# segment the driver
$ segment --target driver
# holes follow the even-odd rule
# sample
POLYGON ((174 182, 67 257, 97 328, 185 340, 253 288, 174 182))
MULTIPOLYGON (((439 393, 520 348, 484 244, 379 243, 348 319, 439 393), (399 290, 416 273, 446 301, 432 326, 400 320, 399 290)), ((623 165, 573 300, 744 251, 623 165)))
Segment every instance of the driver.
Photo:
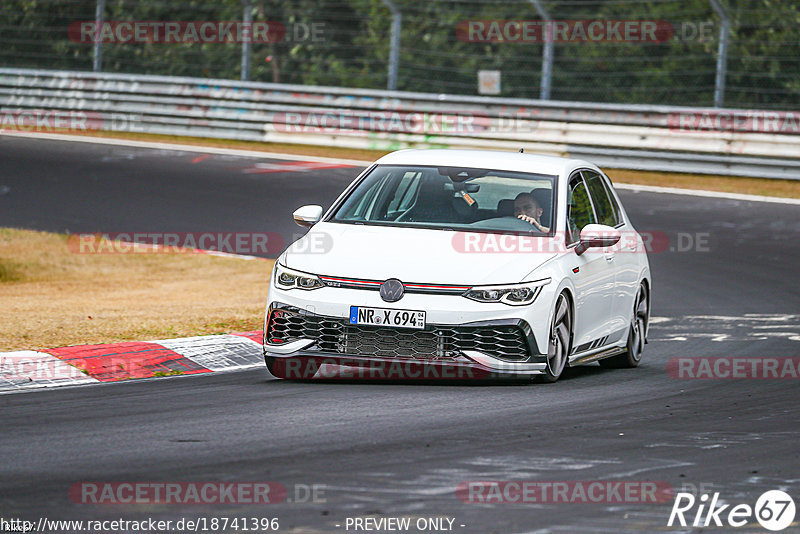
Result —
POLYGON ((549 228, 541 225, 541 217, 543 213, 543 209, 535 198, 529 193, 521 193, 514 199, 514 215, 519 219, 528 222, 534 226, 540 231, 544 233, 549 233, 549 228))

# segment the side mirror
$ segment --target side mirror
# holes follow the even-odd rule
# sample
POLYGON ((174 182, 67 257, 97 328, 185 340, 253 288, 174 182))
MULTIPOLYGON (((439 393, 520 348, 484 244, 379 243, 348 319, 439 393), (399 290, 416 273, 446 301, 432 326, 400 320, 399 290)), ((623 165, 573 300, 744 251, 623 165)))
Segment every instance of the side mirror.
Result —
POLYGON ((322 218, 323 212, 323 208, 318 205, 307 205, 301 207, 294 211, 293 216, 295 223, 302 227, 310 228, 322 218))
POLYGON ((621 240, 621 235, 618 229, 606 225, 594 224, 588 224, 580 231, 580 241, 575 250, 578 255, 583 254, 587 249, 595 247, 600 248, 609 247, 617 244, 621 240))

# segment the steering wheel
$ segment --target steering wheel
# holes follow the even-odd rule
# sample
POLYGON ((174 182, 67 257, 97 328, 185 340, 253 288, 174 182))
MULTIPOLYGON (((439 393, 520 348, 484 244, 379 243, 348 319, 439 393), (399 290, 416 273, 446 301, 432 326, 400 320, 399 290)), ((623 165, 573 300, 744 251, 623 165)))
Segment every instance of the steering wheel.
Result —
POLYGON ((518 231, 524 231, 541 233, 534 225, 513 216, 503 216, 477 221, 469 226, 476 228, 488 228, 501 230, 518 231))

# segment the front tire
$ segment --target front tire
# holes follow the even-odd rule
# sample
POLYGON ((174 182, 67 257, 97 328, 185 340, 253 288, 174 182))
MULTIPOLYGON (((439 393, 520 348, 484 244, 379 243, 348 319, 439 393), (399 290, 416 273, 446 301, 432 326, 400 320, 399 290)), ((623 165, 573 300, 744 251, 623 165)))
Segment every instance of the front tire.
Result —
POLYGON ((562 374, 567 364, 571 348, 572 328, 572 318, 569 300, 565 293, 561 293, 557 299, 555 304, 548 348, 547 363, 544 374, 538 376, 538 381, 546 383, 552 383, 557 381, 562 374))
POLYGON ((603 368, 634 368, 638 366, 641 360, 649 324, 649 302, 647 288, 644 282, 642 282, 636 295, 629 330, 628 339, 625 352, 619 355, 598 361, 603 368))

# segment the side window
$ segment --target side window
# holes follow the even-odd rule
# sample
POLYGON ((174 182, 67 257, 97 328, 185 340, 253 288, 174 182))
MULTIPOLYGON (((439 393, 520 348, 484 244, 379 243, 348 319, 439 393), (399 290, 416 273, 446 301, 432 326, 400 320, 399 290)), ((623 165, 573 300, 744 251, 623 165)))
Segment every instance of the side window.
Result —
POLYGON ((617 224, 620 224, 624 222, 622 211, 618 202, 616 199, 609 179, 606 176, 602 181, 607 193, 612 206, 613 211, 615 212, 617 224))
POLYGON ((567 216, 567 244, 571 244, 578 241, 580 236, 580 232, 585 226, 596 222, 594 213, 585 184, 579 173, 572 177, 569 183, 568 191, 567 206, 568 211, 567 216))
POLYGON ((596 212, 597 219, 599 223, 613 227, 619 224, 618 211, 614 209, 612 202, 612 198, 604 185, 604 179, 599 173, 592 171, 581 171, 586 181, 596 212))

